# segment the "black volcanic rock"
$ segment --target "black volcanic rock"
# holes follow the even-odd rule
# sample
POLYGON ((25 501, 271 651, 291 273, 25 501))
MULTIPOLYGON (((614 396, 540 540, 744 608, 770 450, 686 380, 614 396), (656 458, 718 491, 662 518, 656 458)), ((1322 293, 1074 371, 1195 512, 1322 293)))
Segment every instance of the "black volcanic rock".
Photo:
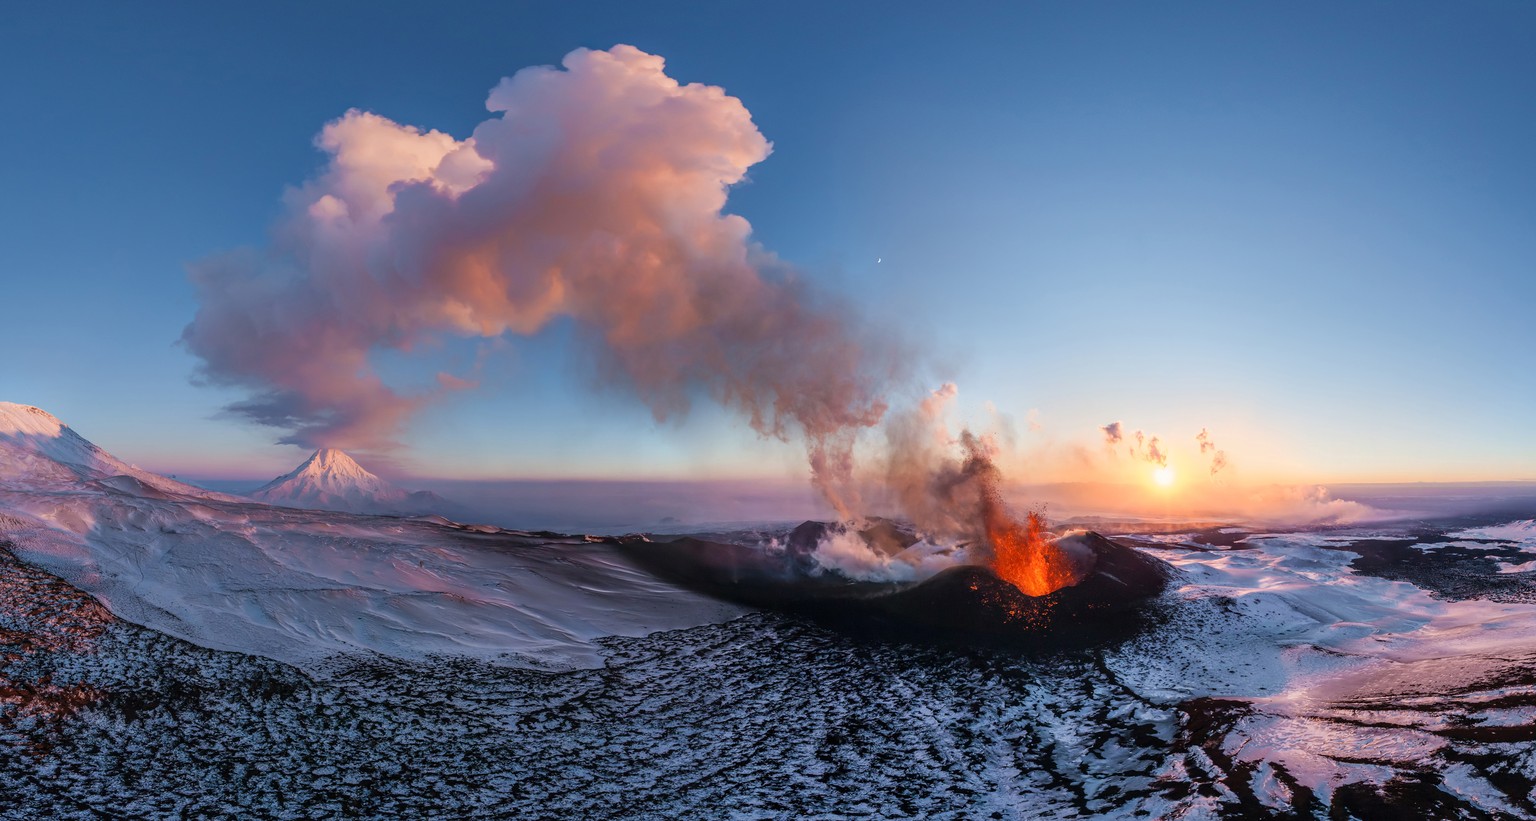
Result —
POLYGON ((796 558, 808 558, 829 532, 829 526, 825 523, 817 521, 806 521, 792 529, 786 540, 786 548, 790 555, 796 558))
POLYGON ((1092 551, 1092 568, 1080 582, 1043 596, 1029 596, 995 574, 990 568, 970 565, 950 568, 920 584, 871 596, 864 601, 867 610, 880 620, 921 630, 995 637, 1072 633, 1104 626, 1135 610, 1164 590, 1168 576, 1166 564, 1090 531, 1061 538, 1062 546, 1075 551, 1092 551))
POLYGON ((1028 596, 984 566, 958 565, 919 583, 854 582, 834 573, 807 573, 802 563, 807 544, 825 534, 827 525, 808 521, 791 532, 786 552, 775 554, 756 548, 689 538, 657 543, 621 539, 619 545, 633 561, 656 575, 713 597, 764 608, 802 614, 839 627, 888 636, 919 638, 952 638, 990 642, 1024 641, 1033 644, 1077 643, 1132 623, 1139 608, 1164 590, 1169 575, 1165 563, 1089 531, 1058 539, 1059 546, 1086 560, 1087 575, 1077 584, 1040 597, 1028 596))
POLYGON ((799 575, 794 569, 792 556, 773 557, 756 548, 689 537, 684 537, 665 542, 655 542, 633 539, 619 539, 617 544, 631 560, 656 576, 719 598, 758 605, 765 604, 773 599, 771 593, 759 597, 758 590, 773 591, 791 584, 799 575))
POLYGON ((901 529, 889 520, 876 517, 868 520, 869 526, 858 532, 862 539, 872 548, 888 556, 894 556, 919 541, 916 535, 901 529))
MULTIPOLYGON (((918 536, 902 529, 890 520, 879 517, 872 517, 867 520, 867 526, 857 532, 863 541, 873 549, 886 556, 894 556, 917 542, 918 536)), ((836 526, 817 521, 806 521, 791 530, 785 542, 788 553, 808 567, 814 564, 809 557, 836 526)))

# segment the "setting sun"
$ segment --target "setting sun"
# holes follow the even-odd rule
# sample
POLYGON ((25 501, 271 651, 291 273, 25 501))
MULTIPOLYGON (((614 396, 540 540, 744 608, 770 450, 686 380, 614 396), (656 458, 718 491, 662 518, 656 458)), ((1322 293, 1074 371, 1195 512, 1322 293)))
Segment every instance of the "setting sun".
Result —
POLYGON ((1154 481, 1159 485, 1165 487, 1171 486, 1175 480, 1175 473, 1171 467, 1166 465, 1156 469, 1153 475, 1154 481))

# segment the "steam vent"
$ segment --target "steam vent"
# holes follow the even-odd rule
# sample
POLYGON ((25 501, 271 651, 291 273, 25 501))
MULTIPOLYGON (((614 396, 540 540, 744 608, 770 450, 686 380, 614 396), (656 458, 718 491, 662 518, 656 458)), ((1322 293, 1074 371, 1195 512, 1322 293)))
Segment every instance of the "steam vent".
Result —
MULTIPOLYGON (((1071 646, 1123 634, 1137 627, 1148 603, 1164 591, 1169 573, 1167 564, 1090 531, 1074 532, 1050 541, 1052 547, 1070 555, 1081 570, 1078 582, 1041 596, 1027 595, 984 564, 958 564, 921 581, 897 582, 858 581, 818 568, 812 554, 830 529, 826 524, 808 521, 792 531, 782 552, 690 537, 657 543, 629 539, 621 542, 630 558, 652 572, 689 588, 728 601, 808 616, 833 627, 882 638, 951 641, 1043 647, 1071 646)), ((872 548, 899 546, 910 537, 887 522, 878 522, 858 533, 872 548)))

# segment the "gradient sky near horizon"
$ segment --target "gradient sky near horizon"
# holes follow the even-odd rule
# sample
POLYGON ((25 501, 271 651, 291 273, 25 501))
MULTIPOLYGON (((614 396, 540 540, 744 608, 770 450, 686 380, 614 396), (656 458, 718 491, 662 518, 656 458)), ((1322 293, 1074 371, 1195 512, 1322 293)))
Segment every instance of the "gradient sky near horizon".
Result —
MULTIPOLYGON (((0 367, 0 398, 43 406, 116 455, 162 472, 208 477, 271 477, 303 457, 269 430, 218 413, 240 393, 190 384, 195 359, 175 343, 196 309, 186 264, 266 237, 284 191, 320 169, 315 133, 352 107, 463 137, 485 117, 485 92, 522 67, 558 62, 571 49, 628 43, 666 58, 671 77, 720 86, 743 102, 775 149, 732 194, 727 210, 751 221, 758 241, 872 318, 925 347, 938 377, 960 384, 962 417, 980 420, 989 401, 1013 420, 1026 479, 1084 478, 1074 448, 1098 455, 1100 425, 1118 420, 1179 443, 1175 462, 1207 427, 1246 476, 1306 481, 1536 480, 1536 48, 1536 6, 1520 3, 1326 3, 724 4, 457 3, 439 10, 362 4, 52 4, 13 9, 0 33, 6 184, 0 191, 0 272, 8 353, 0 367)), ((766 441, 704 402, 682 423, 658 425, 640 401, 594 384, 561 324, 535 339, 512 339, 487 362, 483 387, 430 407, 409 427, 399 470, 436 477, 799 475, 805 470, 799 447, 766 441)))

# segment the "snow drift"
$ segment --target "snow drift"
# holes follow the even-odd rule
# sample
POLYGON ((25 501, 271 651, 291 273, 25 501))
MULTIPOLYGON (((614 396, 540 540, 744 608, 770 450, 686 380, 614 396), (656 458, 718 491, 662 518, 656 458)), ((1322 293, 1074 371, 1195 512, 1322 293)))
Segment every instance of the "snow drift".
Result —
POLYGON ((201 490, 125 465, 38 408, 0 403, 0 538, 14 543, 16 552, 97 597, 118 616, 203 646, 266 656, 316 670, 341 653, 421 660, 437 654, 461 655, 514 666, 557 668, 600 664, 594 639, 616 635, 634 636, 732 618, 742 611, 687 591, 636 569, 604 541, 458 526, 440 519, 402 519, 280 508, 201 490))

